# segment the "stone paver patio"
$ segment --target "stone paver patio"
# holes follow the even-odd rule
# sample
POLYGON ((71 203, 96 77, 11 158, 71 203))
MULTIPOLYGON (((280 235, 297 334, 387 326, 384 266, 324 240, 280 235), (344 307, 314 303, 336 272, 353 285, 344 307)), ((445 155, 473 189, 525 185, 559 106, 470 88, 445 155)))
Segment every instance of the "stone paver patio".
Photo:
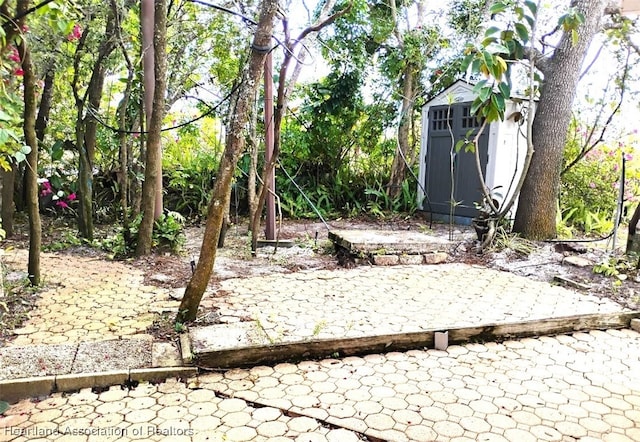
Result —
MULTIPOLYGON (((142 272, 119 262, 110 262, 103 259, 71 255, 43 253, 41 259, 43 281, 46 287, 40 294, 35 310, 31 312, 29 320, 20 328, 13 331, 18 336, 9 344, 15 346, 41 344, 61 344, 116 339, 142 333, 152 324, 155 312, 178 307, 178 302, 170 300, 167 289, 144 285, 142 272)), ((4 264, 16 269, 23 269, 28 258, 26 250, 15 250, 5 253, 4 264)))
MULTIPOLYGON (((268 440, 331 441, 372 440, 459 441, 486 440, 524 442, 529 440, 640 441, 640 333, 625 328, 510 340, 500 343, 452 345, 445 351, 423 349, 293 363, 268 364, 201 374, 194 378, 157 384, 143 382, 131 389, 120 387, 54 394, 37 400, 22 399, 0 417, 0 441, 45 440, 268 440)), ((509 274, 461 264, 433 266, 364 267, 348 270, 321 270, 224 280, 216 292, 207 294, 202 304, 215 309, 220 328, 249 322, 259 327, 273 343, 301 340, 366 337, 377 334, 405 334, 427 329, 473 326, 583 315, 629 313, 613 302, 509 274)), ((158 311, 178 307, 167 289, 143 285, 143 274, 125 264, 69 255, 44 254, 42 263, 47 285, 28 322, 18 331, 15 339, 0 349, 0 380, 21 376, 6 365, 30 348, 46 348, 59 356, 66 352, 87 371, 87 360, 108 342, 116 342, 121 353, 102 360, 98 370, 151 366, 147 354, 133 354, 153 344, 145 333, 158 311)), ((25 261, 25 251, 13 251, 4 258, 6 264, 20 268, 25 261)), ((41 367, 33 360, 35 377, 55 373, 55 367, 41 367)))
POLYGON ((171 380, 159 385, 144 383, 131 390, 113 387, 103 392, 92 392, 89 388, 70 395, 55 394, 36 402, 24 400, 12 407, 0 421, 0 441, 44 440, 105 441, 149 440, 186 441, 356 441, 360 440, 417 441, 570 441, 640 441, 640 333, 630 330, 610 330, 491 343, 450 346, 446 351, 422 350, 272 365, 200 375, 183 383, 171 380))

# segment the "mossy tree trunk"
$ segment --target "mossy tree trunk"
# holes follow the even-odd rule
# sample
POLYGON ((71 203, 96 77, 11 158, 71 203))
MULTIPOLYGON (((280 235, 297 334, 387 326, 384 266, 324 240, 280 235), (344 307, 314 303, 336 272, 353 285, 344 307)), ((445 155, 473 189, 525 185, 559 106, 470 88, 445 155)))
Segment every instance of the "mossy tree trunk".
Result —
POLYGON ((165 0, 156 0, 154 16, 154 86, 153 103, 150 122, 147 131, 145 171, 145 177, 142 189, 142 207, 143 217, 139 228, 136 255, 141 256, 151 254, 152 244, 153 225, 156 218, 158 179, 161 169, 161 136, 162 124, 165 112, 166 74, 166 19, 167 9, 165 0))
POLYGON ((405 181, 406 169, 411 166, 408 164, 409 158, 415 156, 410 153, 413 149, 410 139, 410 132, 414 115, 415 89, 415 85, 417 74, 417 66, 411 63, 407 63, 402 76, 402 103, 400 120, 397 133, 397 146, 396 153, 393 160, 387 192, 389 198, 394 199, 398 197, 402 192, 402 183, 405 181))
POLYGON ((600 31, 600 23, 605 11, 607 0, 575 0, 571 3, 585 16, 585 22, 577 29, 578 39, 574 42, 571 32, 564 32, 552 56, 537 65, 544 77, 532 129, 535 150, 520 195, 513 230, 527 238, 537 240, 556 238, 556 210, 560 185, 560 175, 568 129, 572 114, 572 106, 586 53, 596 33, 600 31))
MULTIPOLYGON (((38 167, 38 142, 36 134, 36 118, 37 114, 36 93, 36 84, 37 80, 32 62, 29 47, 23 39, 19 46, 22 58, 24 105, 24 120, 23 127, 26 144, 32 149, 26 158, 27 166, 25 171, 27 210, 29 221, 29 243, 28 276, 30 283, 35 286, 39 285, 41 280, 40 264, 41 242, 41 223, 39 207, 37 175, 38 167)), ((27 10, 29 6, 29 0, 19 0, 18 5, 18 12, 27 10)))
POLYGON ((107 59, 116 47, 115 34, 115 17, 110 9, 101 43, 94 62, 90 79, 84 94, 79 93, 81 73, 81 60, 87 53, 86 43, 90 29, 86 27, 79 41, 74 60, 74 74, 72 86, 77 108, 76 127, 75 133, 77 149, 79 154, 78 175, 78 226, 80 235, 89 241, 93 240, 93 165, 95 156, 96 140, 98 122, 92 114, 100 108, 106 72, 106 63, 107 59))
POLYGON ((209 282, 212 273, 215 260, 218 242, 224 217, 230 202, 231 186, 236 165, 245 146, 245 129, 251 110, 252 102, 255 98, 256 92, 260 84, 265 58, 271 46, 274 18, 278 8, 278 0, 263 0, 258 24, 253 39, 250 59, 243 76, 243 80, 239 87, 238 97, 235 106, 235 112, 230 124, 225 149, 220 163, 208 209, 206 225, 199 258, 195 270, 187 287, 176 318, 176 322, 186 322, 195 320, 200 302, 209 282))

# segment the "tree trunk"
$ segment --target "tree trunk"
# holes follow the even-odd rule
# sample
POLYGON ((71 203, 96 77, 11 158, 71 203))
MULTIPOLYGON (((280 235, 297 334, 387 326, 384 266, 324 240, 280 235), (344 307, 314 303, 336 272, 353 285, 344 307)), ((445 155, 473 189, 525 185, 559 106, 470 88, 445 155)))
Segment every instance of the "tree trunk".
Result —
POLYGON ((231 185, 236 165, 245 145, 245 136, 244 132, 251 109, 252 102, 259 86, 266 55, 270 49, 274 18, 278 8, 278 0, 263 0, 260 17, 251 47, 251 56, 239 92, 238 99, 235 105, 235 114, 231 121, 229 134, 212 193, 212 197, 208 207, 208 212, 203 241, 197 266, 187 287, 176 318, 176 322, 187 322, 195 319, 200 302, 210 280, 216 255, 216 245, 220 235, 223 219, 230 201, 231 185))
POLYGON ((126 247, 131 243, 130 231, 128 195, 129 193, 129 152, 130 146, 129 146, 127 130, 130 125, 127 118, 127 110, 131 95, 131 91, 133 83, 134 71, 133 67, 129 62, 129 70, 126 87, 121 101, 117 110, 119 127, 120 131, 119 136, 119 153, 120 169, 118 174, 118 178, 122 216, 123 237, 126 247))
POLYGON ((248 208, 250 224, 249 228, 253 230, 253 224, 252 220, 254 219, 258 203, 258 197, 256 193, 256 188, 258 169, 259 148, 260 144, 258 140, 257 129, 258 105, 257 107, 258 98, 256 93, 255 102, 251 107, 251 112, 249 120, 250 127, 249 134, 249 147, 250 161, 248 177, 248 188, 247 192, 248 208))
POLYGON ((390 199, 395 199, 401 194, 403 180, 404 182, 408 158, 414 154, 410 152, 411 144, 409 140, 412 123, 415 97, 416 66, 408 62, 403 77, 403 83, 401 117, 398 127, 397 140, 397 148, 392 165, 390 178, 387 190, 387 193, 390 199))
POLYGON ((343 9, 331 15, 336 0, 329 0, 324 3, 319 16, 313 24, 302 31, 295 40, 290 39, 288 24, 284 21, 285 33, 285 43, 286 49, 279 73, 276 104, 273 114, 273 151, 269 162, 265 162, 262 174, 262 182, 257 193, 256 203, 253 208, 250 227, 252 235, 251 247, 252 255, 256 254, 260 220, 269 189, 267 185, 269 179, 275 172, 275 166, 279 158, 281 141, 281 128, 287 106, 288 98, 301 72, 302 67, 307 52, 306 48, 300 50, 294 58, 294 53, 296 46, 300 43, 311 33, 319 31, 347 13, 352 8, 352 1, 343 9), (287 82, 288 69, 291 62, 295 57, 297 63, 293 74, 287 82))
POLYGON ((142 205, 143 217, 139 229, 136 255, 141 256, 151 254, 153 227, 157 202, 156 195, 158 184, 158 175, 160 171, 161 155, 161 136, 162 124, 165 112, 166 72, 166 0, 156 0, 155 4, 154 37, 154 96, 150 123, 147 131, 148 133, 146 149, 145 176, 142 191, 142 205))
POLYGON ((92 183, 92 167, 85 140, 86 135, 84 125, 81 121, 76 129, 76 139, 78 140, 79 160, 77 192, 79 205, 78 210, 78 229, 81 237, 91 241, 93 236, 92 199, 92 194, 93 190, 92 183))
MULTIPOLYGON (((142 182, 136 177, 143 176, 144 172, 142 165, 146 156, 144 149, 144 137, 140 136, 138 139, 139 150, 136 152, 134 148, 135 143, 129 143, 127 156, 129 161, 127 169, 131 171, 130 189, 129 196, 131 214, 131 218, 134 219, 140 214, 142 205, 142 182)), ((143 126, 142 123, 143 115, 141 111, 137 123, 132 126, 132 131, 141 131, 143 126)), ((139 110, 142 111, 142 106, 140 103, 139 110)))
MULTIPOLYGON (((114 37, 116 19, 113 11, 109 11, 103 39, 98 50, 97 56, 93 66, 92 74, 81 104, 78 103, 78 111, 76 127, 76 141, 79 153, 78 186, 78 200, 79 204, 78 217, 78 224, 80 235, 89 241, 93 240, 93 166, 95 155, 97 128, 98 122, 91 112, 96 112, 100 107, 106 72, 106 60, 115 48, 116 44, 114 37)), ((79 61, 76 61, 76 70, 79 66, 79 61)), ((78 78, 77 72, 74 78, 78 78)), ((77 87, 75 80, 73 84, 77 87)))
POLYGON ((556 210, 560 184, 560 175, 564 148, 571 116, 572 104, 574 99, 583 61, 587 50, 594 36, 599 30, 600 21, 604 14, 606 0, 574 0, 571 4, 584 14, 585 22, 578 28, 578 41, 574 44, 570 33, 564 33, 553 55, 542 68, 544 77, 532 131, 535 151, 532 157, 530 167, 520 194, 513 230, 526 238, 538 240, 554 238, 556 234, 556 210))
POLYGON ((41 97, 36 123, 36 135, 39 142, 43 142, 48 124, 53 98, 55 77, 55 71, 53 67, 49 67, 46 72, 44 80, 44 85, 41 97))
MULTIPOLYGON (((154 0, 142 0, 141 6, 142 22, 143 66, 145 117, 146 128, 151 127, 152 110, 153 106, 155 83, 155 66, 154 30, 156 14, 154 10, 154 0)), ((162 190, 163 186, 162 179, 162 163, 161 159, 162 153, 160 149, 158 153, 160 158, 157 164, 158 170, 156 174, 155 200, 154 213, 154 219, 159 218, 163 211, 163 205, 162 190)), ((165 109, 165 113, 170 108, 170 104, 165 109)))
MULTIPOLYGON (((27 165, 25 173, 26 177, 26 185, 27 207, 29 222, 29 244, 28 277, 31 285, 36 286, 40 284, 41 223, 39 209, 37 174, 38 166, 38 143, 35 129, 37 108, 36 103, 36 79, 29 48, 24 41, 19 45, 22 55, 22 61, 24 89, 24 134, 26 144, 30 146, 31 150, 26 159, 27 165)), ((19 3, 27 8, 28 0, 23 0, 19 3)))
POLYGON ((13 236, 13 225, 15 209, 14 200, 14 194, 16 170, 19 167, 12 161, 10 170, 1 170, 0 172, 2 179, 2 202, 1 206, 2 228, 5 232, 5 236, 8 238, 13 236))
POLYGON ((131 244, 131 239, 129 211, 129 157, 130 145, 128 132, 133 125, 131 120, 135 118, 135 114, 132 116, 128 113, 135 73, 135 68, 128 53, 127 48, 122 37, 121 28, 120 16, 116 0, 111 0, 110 4, 116 21, 116 37, 119 43, 127 68, 128 72, 126 84, 123 96, 117 108, 118 127, 120 131, 118 134, 119 144, 119 153, 120 169, 117 175, 119 186, 122 215, 122 220, 123 236, 125 248, 131 244))
MULTIPOLYGON (((628 236, 626 250, 625 254, 636 253, 640 253, 640 240, 636 234, 637 225, 640 220, 640 204, 638 204, 635 209, 631 219, 628 224, 628 236)), ((640 265, 640 259, 637 264, 640 265)))

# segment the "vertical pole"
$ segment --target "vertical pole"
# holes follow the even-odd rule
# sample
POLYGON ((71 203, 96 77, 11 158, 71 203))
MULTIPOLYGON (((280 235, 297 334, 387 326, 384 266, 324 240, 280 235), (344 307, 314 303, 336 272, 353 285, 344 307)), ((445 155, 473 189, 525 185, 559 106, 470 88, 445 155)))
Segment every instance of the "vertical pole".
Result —
POLYGON ((619 191, 614 222, 614 230, 612 242, 612 252, 615 252, 616 246, 617 232, 620 224, 620 220, 622 216, 623 207, 624 203, 624 190, 626 174, 626 166, 625 153, 621 151, 621 172, 619 186, 619 191))
MULTIPOLYGON (((272 161, 274 146, 273 93, 273 76, 272 55, 270 52, 266 57, 264 71, 264 113, 265 135, 265 163, 268 164, 272 161)), ((267 193, 266 198, 266 228, 265 232, 267 240, 271 241, 275 240, 275 170, 266 178, 267 193)))

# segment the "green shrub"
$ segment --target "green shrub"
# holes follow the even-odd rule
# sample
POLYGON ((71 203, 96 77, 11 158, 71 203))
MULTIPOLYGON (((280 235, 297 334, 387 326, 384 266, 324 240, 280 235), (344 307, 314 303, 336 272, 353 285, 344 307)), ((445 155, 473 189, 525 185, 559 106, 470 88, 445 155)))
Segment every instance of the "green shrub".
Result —
MULTIPOLYGON (((587 233, 604 234, 609 232, 613 228, 619 190, 621 159, 624 154, 626 161, 625 201, 632 202, 636 199, 637 191, 636 178, 638 173, 630 153, 623 153, 632 149, 621 142, 615 147, 608 146, 603 144, 593 149, 562 175, 560 198, 561 219, 566 226, 573 227, 587 233)), ((577 133, 567 144, 565 151, 565 165, 578 155, 583 139, 577 133)))
POLYGON ((206 210, 215 178, 222 149, 217 132, 216 120, 205 117, 200 126, 190 125, 179 129, 174 137, 165 139, 163 158, 163 178, 165 195, 164 200, 165 206, 188 217, 202 217, 206 215, 206 210))
MULTIPOLYGON (((169 250, 174 253, 178 253, 184 245, 186 239, 184 233, 184 227, 185 219, 180 213, 168 211, 160 216, 154 223, 152 235, 152 247, 162 250, 169 250)), ((112 258, 124 258, 132 255, 136 248, 139 228, 142 219, 142 215, 138 215, 130 224, 129 235, 129 240, 125 240, 125 231, 121 226, 115 235, 107 238, 101 242, 101 248, 110 253, 112 258)))

